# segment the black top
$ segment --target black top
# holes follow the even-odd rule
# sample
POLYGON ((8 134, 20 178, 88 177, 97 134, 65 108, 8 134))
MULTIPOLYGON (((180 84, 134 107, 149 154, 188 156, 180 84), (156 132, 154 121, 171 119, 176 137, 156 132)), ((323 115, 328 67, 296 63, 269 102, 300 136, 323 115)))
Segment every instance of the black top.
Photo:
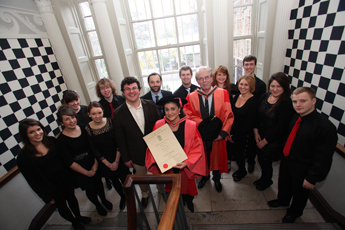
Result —
POLYGON ((255 97, 253 96, 247 100, 243 106, 238 108, 235 105, 240 95, 236 95, 231 105, 233 113, 235 118, 232 126, 230 134, 233 135, 232 140, 236 143, 240 142, 240 141, 245 139, 248 135, 253 136, 253 132, 254 124, 256 119, 257 101, 255 97))
POLYGON ((80 105, 80 109, 78 113, 77 114, 77 124, 80 126, 85 127, 91 120, 91 118, 89 116, 87 112, 87 106, 83 105, 80 105))
MULTIPOLYGON (((185 99, 186 99, 186 98, 188 94, 187 90, 186 89, 182 84, 173 94, 173 96, 179 97, 185 99)), ((190 89, 190 93, 191 93, 199 88, 199 87, 193 84, 192 83, 190 89)))
MULTIPOLYGON (((311 166, 308 172, 306 179, 309 183, 314 184, 325 179, 330 169, 332 163, 332 159, 336 146, 338 138, 336 128, 329 120, 314 110, 313 112, 303 117, 301 117, 302 121, 296 135, 291 147, 290 155, 293 159, 310 164, 311 166)), ((297 113, 291 120, 288 133, 290 133, 299 116, 297 113)))
MULTIPOLYGON (((99 102, 103 107, 104 111, 103 113, 103 117, 112 117, 112 113, 111 108, 108 101, 106 99, 102 98, 99 102)), ((125 102, 125 97, 121 95, 114 95, 113 97, 113 101, 111 102, 114 109, 114 110, 123 103, 125 102)))
MULTIPOLYGON (((185 143, 185 132, 184 134, 185 128, 185 121, 180 124, 179 123, 179 127, 177 131, 173 132, 180 145, 182 148, 183 150, 185 143)), ((173 172, 177 174, 180 170, 177 168, 172 168, 173 172)))
POLYGON ((254 74, 256 82, 255 83, 255 92, 254 90, 253 94, 256 98, 258 100, 260 99, 262 95, 263 95, 267 92, 266 83, 264 82, 255 75, 254 74))
POLYGON ((49 140, 54 143, 53 148, 45 155, 40 157, 32 156, 28 155, 24 150, 21 150, 17 158, 17 163, 18 167, 30 186, 41 199, 46 203, 50 202, 54 199, 54 195, 58 193, 66 193, 70 190, 74 190, 72 181, 70 180, 69 170, 62 162, 55 146, 55 137, 48 137, 49 140))

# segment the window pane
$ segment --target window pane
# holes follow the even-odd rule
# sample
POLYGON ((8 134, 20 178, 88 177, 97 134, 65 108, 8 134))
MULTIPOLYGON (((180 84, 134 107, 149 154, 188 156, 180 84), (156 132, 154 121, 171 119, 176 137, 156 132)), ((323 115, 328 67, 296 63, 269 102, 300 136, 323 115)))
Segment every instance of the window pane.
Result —
POLYGON ((196 0, 175 0, 175 6, 176 14, 180 14, 187 13, 197 12, 197 4, 196 0))
POLYGON ((242 66, 242 62, 244 57, 251 54, 251 39, 241 39, 239 40, 234 40, 233 45, 233 64, 234 66, 238 65, 242 66))
POLYGON ((157 40, 158 46, 168 45, 177 43, 175 28, 175 23, 174 18, 167 18, 165 19, 159 19, 154 21, 155 23, 155 28, 157 36, 157 40))
POLYGON ((144 52, 138 52, 138 57, 140 65, 141 71, 142 71, 142 75, 147 75, 153 72, 159 72, 158 61, 156 53, 156 51, 146 51, 144 52))
POLYGON ((133 23, 134 31, 137 47, 139 49, 143 48, 147 48, 155 46, 155 42, 153 32, 152 22, 150 21, 146 21, 148 22, 133 23))
POLYGON ((163 6, 162 0, 151 0, 151 4, 153 12, 153 17, 157 18, 158 17, 169 16, 173 15, 173 8, 172 1, 170 0, 164 0, 164 4, 163 6))
POLYGON ((190 66, 192 68, 196 68, 201 66, 201 60, 200 49, 200 45, 194 45, 190 46, 180 47, 181 62, 181 66, 186 65, 190 66))
POLYGON ((171 48, 169 49, 163 49, 158 51, 159 58, 160 62, 161 72, 166 72, 170 71, 177 70, 179 69, 178 62, 179 64, 178 56, 178 52, 177 48, 171 48))
POLYGON ((163 90, 167 90, 173 92, 178 89, 181 85, 181 81, 179 77, 178 73, 172 73, 170 74, 163 74, 162 77, 163 83, 162 88, 163 90))
POLYGON ((148 0, 128 0, 131 16, 131 17, 133 21, 140 20, 150 19, 151 17, 151 13, 150 9, 149 2, 148 0))
POLYGON ((243 68, 239 66, 235 67, 233 69, 233 80, 234 84, 236 84, 238 80, 241 76, 245 74, 245 72, 243 68))
POLYGON ((91 16, 91 10, 90 10, 88 2, 83 2, 79 4, 83 17, 91 16))
POLYGON ((244 7, 234 8, 234 16, 233 20, 234 30, 233 29, 234 36, 240 36, 251 35, 251 23, 252 7, 250 6, 246 6, 248 7, 244 7))
POLYGON ((92 17, 91 16, 89 17, 84 18, 84 20, 85 26, 87 31, 91 30, 95 30, 95 27, 94 22, 92 17))
POLYGON ((195 14, 196 15, 191 15, 181 16, 177 17, 178 30, 179 38, 179 42, 185 42, 198 41, 199 39, 199 35, 198 24, 197 15, 195 14))
POLYGON ((248 4, 252 4, 254 2, 251 0, 234 0, 233 5, 235 6, 248 4))
POLYGON ((88 34, 92 48, 93 52, 94 55, 92 56, 98 56, 102 55, 102 52, 99 41, 97 34, 94 30, 93 32, 88 32, 88 34))
POLYGON ((104 60, 105 59, 96 59, 95 62, 96 67, 100 78, 102 79, 103 78, 108 78, 108 75, 106 67, 104 60))

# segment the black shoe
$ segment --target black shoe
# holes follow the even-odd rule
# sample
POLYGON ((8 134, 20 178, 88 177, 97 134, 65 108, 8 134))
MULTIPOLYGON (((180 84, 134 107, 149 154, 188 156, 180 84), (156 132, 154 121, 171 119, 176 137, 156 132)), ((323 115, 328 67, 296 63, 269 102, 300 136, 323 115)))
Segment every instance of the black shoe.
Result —
POLYGON ((208 178, 206 179, 202 178, 199 182, 198 184, 198 188, 200 189, 204 187, 207 180, 210 180, 208 178))
POLYGON ((257 186, 256 187, 257 190, 262 191, 263 191, 269 187, 273 184, 273 181, 268 182, 270 183, 266 183, 264 182, 257 186))
POLYGON ((108 215, 107 214, 107 211, 102 207, 104 206, 99 205, 101 206, 96 207, 96 209, 99 215, 104 216, 108 215))
POLYGON ((221 185, 220 181, 216 181, 215 184, 216 191, 219 193, 221 193, 222 189, 222 183, 221 185))
POLYGON ((90 217, 81 216, 77 218, 77 220, 84 224, 90 224, 91 222, 92 221, 90 217))
POLYGON ((280 203, 278 199, 273 200, 267 202, 267 203, 269 207, 278 207, 282 206, 286 207, 290 205, 288 204, 284 204, 280 203))
POLYGON ((247 171, 241 171, 237 170, 233 175, 233 180, 236 182, 240 181, 247 175, 247 171))
POLYGON ((102 201, 102 203, 106 209, 111 210, 113 209, 113 204, 107 200, 103 200, 105 201, 102 201))
POLYGON ((120 201, 120 202, 119 206, 120 210, 124 210, 124 209, 126 206, 126 202, 125 197, 122 197, 120 201))
POLYGON ((256 186, 258 186, 262 184, 262 180, 260 179, 257 180, 253 182, 255 183, 252 183, 256 186))
POLYGON ((143 198, 141 199, 141 203, 144 209, 147 207, 148 203, 148 196, 147 198, 143 198))
POLYGON ((105 178, 106 185, 109 190, 112 188, 112 183, 110 179, 105 178))
POLYGON ((194 212, 194 206, 193 202, 187 202, 187 207, 193 214, 194 212))
POLYGON ((77 220, 73 222, 72 221, 72 225, 74 229, 75 230, 84 230, 85 229, 83 225, 77 220))
POLYGON ((294 223, 296 219, 296 218, 287 214, 287 215, 284 216, 282 220, 282 223, 294 223))
POLYGON ((249 164, 248 162, 248 173, 250 173, 250 174, 254 172, 255 167, 255 163, 253 164, 249 164))

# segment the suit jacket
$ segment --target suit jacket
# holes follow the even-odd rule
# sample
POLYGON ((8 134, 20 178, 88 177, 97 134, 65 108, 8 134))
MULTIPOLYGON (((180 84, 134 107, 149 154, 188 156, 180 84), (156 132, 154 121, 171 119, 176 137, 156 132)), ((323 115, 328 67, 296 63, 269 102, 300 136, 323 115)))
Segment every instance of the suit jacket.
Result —
POLYGON ((149 100, 141 99, 143 109, 145 118, 145 126, 144 135, 141 131, 128 108, 126 102, 121 105, 115 110, 113 115, 114 123, 114 128, 116 133, 116 137, 119 148, 123 161, 127 162, 131 160, 136 164, 141 166, 145 166, 145 159, 147 146, 142 137, 152 132, 155 122, 160 118, 158 112, 157 107, 154 102, 149 100))
MULTIPOLYGON (((181 98, 186 99, 187 95, 188 95, 187 92, 187 91, 183 85, 181 85, 173 94, 174 96, 179 97, 181 98)), ((200 87, 197 86, 192 84, 190 88, 190 93, 191 93, 200 87)))
MULTIPOLYGON (((142 99, 153 100, 151 93, 151 91, 150 91, 141 97, 142 99)), ((168 96, 172 96, 172 92, 164 90, 161 90, 163 97, 163 98, 168 96)))
MULTIPOLYGON (((109 103, 106 99, 102 98, 99 102, 103 107, 104 110, 103 117, 111 117, 111 110, 109 104, 109 103)), ((112 104, 114 109, 115 109, 119 106, 125 102, 125 100, 124 96, 120 95, 114 95, 113 98, 112 104)))

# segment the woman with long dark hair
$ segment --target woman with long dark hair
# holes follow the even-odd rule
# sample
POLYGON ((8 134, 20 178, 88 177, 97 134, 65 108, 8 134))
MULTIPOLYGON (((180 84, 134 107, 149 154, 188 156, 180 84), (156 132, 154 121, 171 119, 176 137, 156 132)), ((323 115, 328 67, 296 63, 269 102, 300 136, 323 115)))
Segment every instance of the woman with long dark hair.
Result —
POLYGON ((283 143, 285 135, 286 134, 289 122, 294 113, 291 99, 290 80, 284 73, 279 72, 272 75, 268 83, 268 93, 264 94, 259 100, 258 107, 258 118, 254 130, 255 139, 258 149, 258 161, 260 165, 262 173, 261 178, 254 182, 256 189, 262 191, 264 190, 273 184, 272 177, 273 173, 272 162, 280 160, 283 155, 283 143))
MULTIPOLYGON (((196 186, 195 179, 202 176, 206 176, 207 172, 206 158, 204 150, 203 143, 195 122, 191 121, 184 113, 181 98, 170 96, 161 99, 157 104, 164 106, 164 118, 156 122, 153 130, 155 130, 167 123, 181 146, 185 152, 188 158, 184 162, 178 163, 165 173, 179 173, 182 177, 182 190, 181 192, 183 200, 187 205, 188 209, 192 212, 194 212, 193 198, 198 194, 196 186)), ((148 171, 157 174, 161 173, 153 156, 149 149, 147 149, 145 163, 148 171)), ((170 192, 172 186, 168 184, 166 186, 166 191, 170 192)))
POLYGON ((57 208, 60 215, 65 219, 72 223, 74 229, 84 229, 84 226, 80 223, 89 224, 92 218, 81 216, 78 201, 75 196, 73 183, 70 178, 68 168, 62 163, 55 146, 55 138, 47 136, 47 132, 43 126, 39 121, 27 118, 23 120, 19 123, 19 132, 23 145, 24 145, 19 154, 17 160, 18 167, 30 186, 44 202, 54 204, 57 208))
POLYGON ((125 207, 125 197, 122 188, 122 183, 124 183, 127 175, 130 174, 128 167, 126 166, 121 158, 120 154, 116 140, 116 135, 113 126, 112 118, 108 117, 108 118, 103 117, 103 113, 104 111, 102 105, 98 102, 94 101, 89 104, 88 109, 88 113, 92 120, 85 128, 87 132, 94 151, 94 156, 98 159, 99 163, 99 167, 98 167, 100 174, 106 178, 111 180, 114 187, 116 191, 117 191, 121 198, 119 206, 122 211, 125 207))
POLYGON ((94 156, 88 141, 88 137, 85 129, 81 129, 77 124, 76 113, 71 107, 63 105, 58 109, 57 116, 58 123, 62 125, 64 128, 57 139, 58 149, 66 165, 72 169, 74 173, 73 174, 76 182, 76 186, 78 186, 85 191, 88 198, 96 207, 98 214, 102 216, 106 216, 107 212, 98 200, 98 196, 101 199, 102 203, 108 210, 112 210, 113 204, 106 199, 102 182, 101 183, 101 178, 97 172, 98 168, 98 163, 94 156))

